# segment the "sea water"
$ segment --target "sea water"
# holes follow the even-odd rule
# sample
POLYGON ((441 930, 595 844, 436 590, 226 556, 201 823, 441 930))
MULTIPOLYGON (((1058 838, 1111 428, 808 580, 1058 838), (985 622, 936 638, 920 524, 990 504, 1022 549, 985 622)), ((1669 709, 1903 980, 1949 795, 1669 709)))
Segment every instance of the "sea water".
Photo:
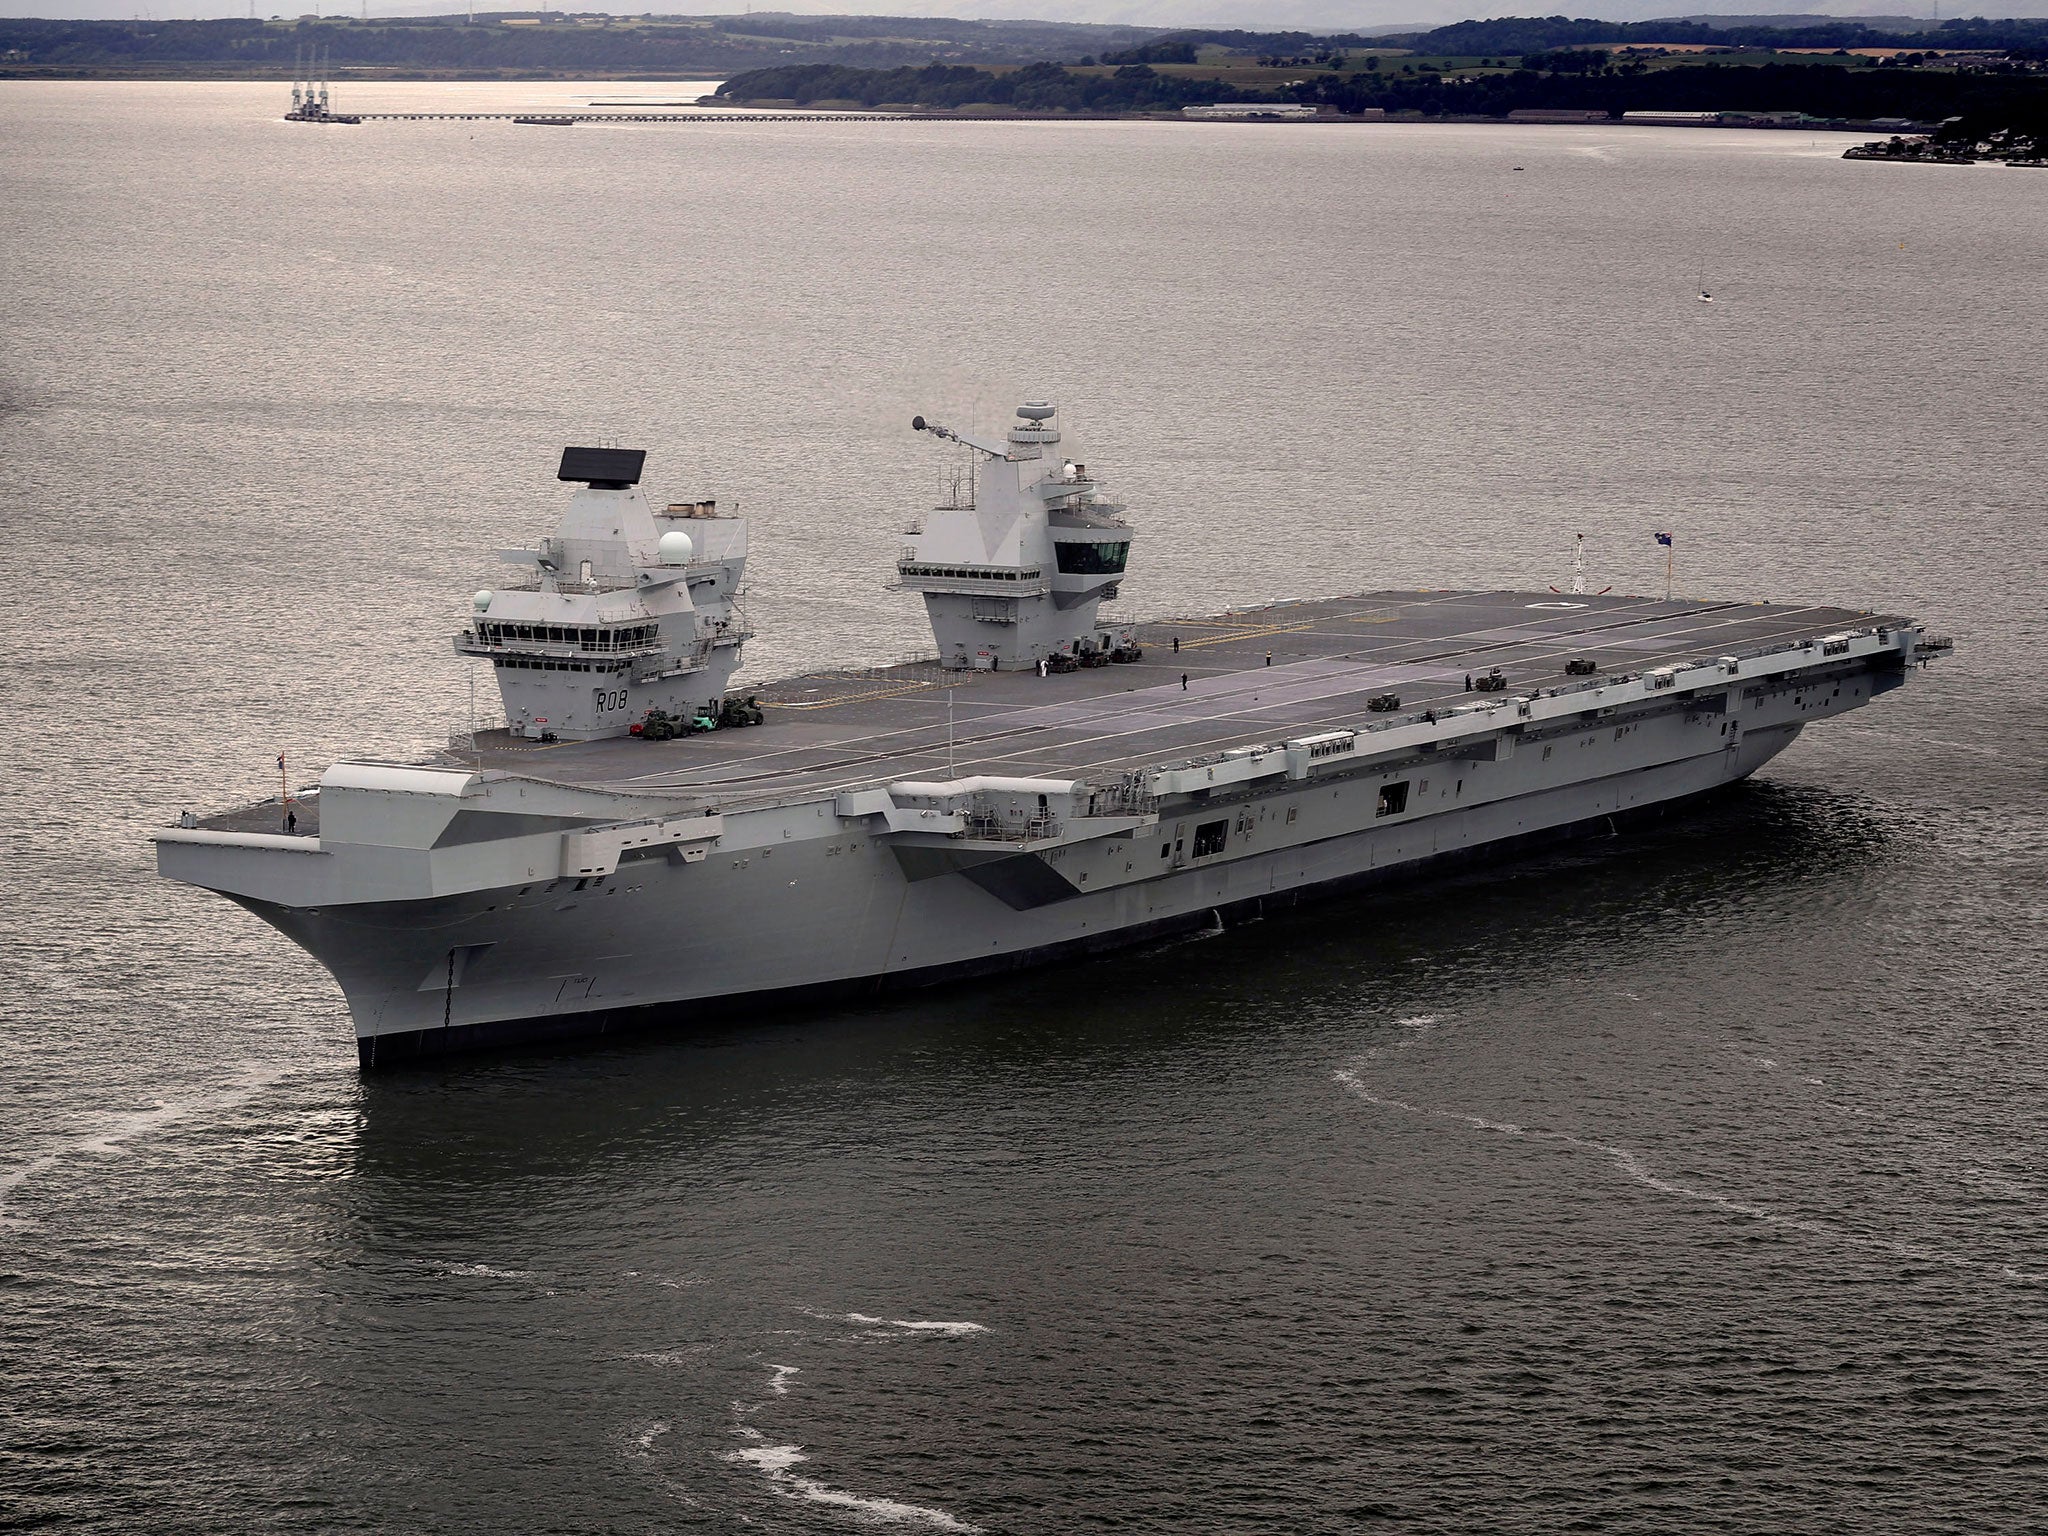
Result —
MULTIPOLYGON (((0 439, 7 555, 0 779, 0 1519, 63 1530, 1212 1532, 2025 1530, 2039 1504, 2048 1323, 2041 594, 2048 175, 1842 162, 1842 135, 1642 129, 1152 123, 283 124, 277 86, 19 82, 0 87, 0 439), (1960 637, 1955 658, 1797 744, 1744 789, 1663 830, 1087 964, 861 1007, 361 1078, 339 992, 303 954, 232 905, 155 878, 147 835, 179 814, 264 795, 345 753, 423 754, 469 717, 469 678, 448 644, 472 591, 554 519, 565 442, 645 445, 655 495, 720 498, 752 520, 750 675, 920 649, 922 614, 881 584, 943 471, 910 416, 990 431, 1041 396, 1139 529, 1124 607, 1146 616, 1377 587, 1567 586, 1578 533, 1593 589, 1662 593, 1667 530, 1681 593, 1910 612, 1960 637)), ((338 106, 568 108, 617 86, 384 86, 338 106)))

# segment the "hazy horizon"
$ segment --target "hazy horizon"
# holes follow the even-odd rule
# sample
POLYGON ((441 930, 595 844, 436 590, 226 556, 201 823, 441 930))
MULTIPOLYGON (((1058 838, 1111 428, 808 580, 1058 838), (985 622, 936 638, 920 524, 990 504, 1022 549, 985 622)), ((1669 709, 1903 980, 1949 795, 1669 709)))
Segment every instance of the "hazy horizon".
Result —
MULTIPOLYGON (((1386 0, 1351 3, 1347 0, 892 0, 784 0, 757 9, 771 13, 1001 19, 1175 27, 1233 27, 1251 30, 1309 30, 1420 29, 1476 17, 1471 10, 1446 0, 1386 0)), ((0 0, 0 17, 63 20, 170 20, 245 17, 252 13, 248 0, 0 0)), ((1556 9, 1488 7, 1487 15, 1554 14, 1622 21, 1674 18, 1685 14, 1658 0, 1596 0, 1588 4, 1556 9)), ((1931 13, 1928 7, 1836 1, 1793 12, 1782 7, 1729 5, 1693 14, 1774 16, 1826 14, 1849 20, 1931 13)), ((673 0, 655 12, 603 5, 509 7, 499 3, 478 7, 492 12, 522 9, 622 15, 733 15, 745 9, 730 2, 674 5, 673 0)), ((459 14, 463 8, 442 0, 368 0, 369 17, 459 14)), ((279 8, 257 0, 256 16, 364 15, 363 0, 322 0, 320 6, 279 8)), ((2021 0, 1997 8, 2000 18, 2048 16, 2048 0, 2021 0)))

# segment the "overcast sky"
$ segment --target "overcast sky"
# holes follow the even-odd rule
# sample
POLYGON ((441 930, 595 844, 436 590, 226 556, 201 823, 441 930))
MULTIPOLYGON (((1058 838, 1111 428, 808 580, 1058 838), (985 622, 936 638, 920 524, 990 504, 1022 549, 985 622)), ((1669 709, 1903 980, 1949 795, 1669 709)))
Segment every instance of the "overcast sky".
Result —
MULTIPOLYGON (((1480 14, 1562 14, 1633 20, 1681 14, 1668 0, 1592 0, 1586 4, 1513 6, 1494 0, 1480 10, 1448 0, 880 0, 778 0, 755 8, 816 14, 907 14, 1125 23, 1169 27, 1194 25, 1330 31, 1364 27, 1431 26, 1480 14)), ((76 18, 159 19, 249 15, 249 0, 0 0, 0 15, 76 18)), ((1850 16, 1929 14, 1929 7, 1850 0, 1825 0, 1805 11, 1850 16)), ((449 14, 460 8, 446 0, 369 0, 369 15, 449 14)), ((693 4, 671 1, 658 7, 661 14, 732 14, 747 8, 743 0, 693 4)), ((2011 0, 1985 9, 1999 16, 2048 16, 2048 0, 2011 0)), ((259 16, 313 14, 312 5, 255 0, 259 16)), ((1725 2, 1712 8, 1716 14, 1783 14, 1784 4, 1747 5, 1725 2)), ((361 15, 364 0, 319 0, 322 14, 361 15)), ((549 8, 640 14, 647 0, 640 5, 554 5, 549 8)), ((489 0, 478 9, 505 10, 504 0, 489 0)), ((1970 14, 1958 3, 1949 12, 1970 14)))

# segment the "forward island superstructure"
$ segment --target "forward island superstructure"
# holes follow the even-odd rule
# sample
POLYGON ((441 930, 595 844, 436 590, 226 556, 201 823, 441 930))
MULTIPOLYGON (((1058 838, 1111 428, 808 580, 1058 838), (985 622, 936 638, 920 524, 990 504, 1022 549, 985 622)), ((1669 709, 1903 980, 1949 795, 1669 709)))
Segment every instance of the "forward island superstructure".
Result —
POLYGON ((434 762, 337 761, 282 831, 275 801, 159 832, 160 870, 238 901, 298 942, 334 974, 348 1000, 366 1067, 523 1039, 584 1035, 778 1001, 879 991, 1069 958, 1223 922, 1451 860, 1504 853, 1668 808, 1752 774, 1815 722, 1867 704, 1945 646, 1908 619, 1851 610, 1540 592, 1381 592, 1136 625, 1101 613, 1125 577, 1133 528, 1059 436, 1052 406, 1029 402, 1000 440, 914 422, 971 456, 900 552, 896 584, 924 595, 938 652, 930 662, 864 671, 825 671, 756 686, 760 707, 736 709, 729 689, 747 631, 738 605, 746 528, 707 501, 654 506, 639 490, 639 451, 570 449, 558 473, 580 484, 554 537, 509 556, 522 574, 476 594, 457 650, 492 662, 508 726, 434 762))
POLYGON ((705 710, 716 717, 748 636, 736 605, 747 553, 746 525, 736 517, 719 515, 715 501, 674 503, 657 513, 639 487, 645 451, 571 447, 563 455, 557 478, 585 485, 571 496, 557 531, 535 550, 502 550, 500 558, 523 567, 522 575, 506 585, 474 593, 472 621, 456 639, 456 651, 494 664, 509 729, 517 736, 545 741, 586 740, 626 733, 651 708, 688 717, 705 710))

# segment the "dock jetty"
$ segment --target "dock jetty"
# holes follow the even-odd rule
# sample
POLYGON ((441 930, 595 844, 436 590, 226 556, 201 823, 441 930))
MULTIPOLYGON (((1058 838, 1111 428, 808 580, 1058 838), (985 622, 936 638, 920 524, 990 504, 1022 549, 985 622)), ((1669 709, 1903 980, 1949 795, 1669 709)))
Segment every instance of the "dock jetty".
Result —
POLYGON ((649 111, 554 112, 432 111, 340 112, 318 105, 296 107, 284 115, 284 121, 348 125, 377 121, 497 121, 561 127, 577 123, 687 123, 931 121, 952 116, 947 114, 840 112, 671 112, 649 111))
POLYGON ((321 50, 301 51, 295 59, 290 108, 284 115, 284 121, 328 125, 354 125, 375 121, 438 121, 461 122, 499 121, 538 126, 568 126, 578 123, 698 123, 923 121, 949 117, 953 114, 849 111, 669 111, 638 109, 563 112, 532 109, 524 111, 422 111, 342 112, 332 105, 329 66, 321 50))
POLYGON ((947 115, 862 113, 734 112, 520 112, 414 111, 343 113, 297 111, 285 114, 286 121, 343 124, 356 124, 374 121, 496 121, 557 126, 579 123, 693 123, 921 121, 935 120, 947 115))

